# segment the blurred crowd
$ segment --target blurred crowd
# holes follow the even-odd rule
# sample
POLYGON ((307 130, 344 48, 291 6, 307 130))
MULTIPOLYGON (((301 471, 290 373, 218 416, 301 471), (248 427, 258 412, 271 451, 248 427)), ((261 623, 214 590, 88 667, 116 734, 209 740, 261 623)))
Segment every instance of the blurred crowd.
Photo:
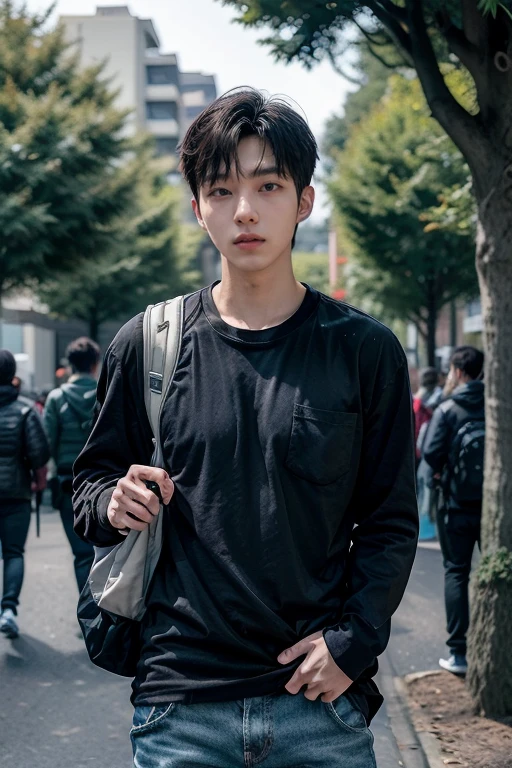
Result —
POLYGON ((52 508, 59 511, 63 527, 74 557, 74 569, 79 592, 84 587, 93 559, 93 547, 79 538, 73 528, 72 485, 72 469, 74 461, 86 443, 91 429, 96 398, 97 374, 100 362, 100 348, 90 339, 82 337, 72 342, 66 350, 67 366, 57 370, 58 387, 30 396, 22 391, 22 382, 16 374, 16 359, 9 350, 0 350, 0 540, 3 562, 3 587, 0 618, 0 631, 10 639, 15 639, 19 633, 17 614, 24 573, 24 551, 33 508, 37 515, 37 530, 39 535, 39 510, 46 490, 52 508))

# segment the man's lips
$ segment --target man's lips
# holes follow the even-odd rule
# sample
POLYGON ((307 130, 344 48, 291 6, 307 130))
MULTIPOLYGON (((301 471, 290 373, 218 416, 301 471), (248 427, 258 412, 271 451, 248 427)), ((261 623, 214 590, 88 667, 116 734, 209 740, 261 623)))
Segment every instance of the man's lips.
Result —
POLYGON ((265 242, 265 240, 259 236, 247 234, 248 235, 240 235, 235 239, 234 243, 238 248, 242 250, 249 251, 254 250, 262 246, 265 242))

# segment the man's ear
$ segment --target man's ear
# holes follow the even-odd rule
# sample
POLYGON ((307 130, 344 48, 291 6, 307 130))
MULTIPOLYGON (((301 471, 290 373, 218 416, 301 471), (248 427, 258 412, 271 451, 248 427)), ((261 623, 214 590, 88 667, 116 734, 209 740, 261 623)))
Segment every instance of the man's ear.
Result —
POLYGON ((202 218, 200 210, 199 204, 195 198, 194 196, 191 201, 191 204, 195 215, 200 226, 205 230, 206 230, 206 226, 202 218))
POLYGON ((315 199, 315 190, 311 185, 304 188, 301 194, 297 216, 297 224, 306 220, 311 214, 315 199))

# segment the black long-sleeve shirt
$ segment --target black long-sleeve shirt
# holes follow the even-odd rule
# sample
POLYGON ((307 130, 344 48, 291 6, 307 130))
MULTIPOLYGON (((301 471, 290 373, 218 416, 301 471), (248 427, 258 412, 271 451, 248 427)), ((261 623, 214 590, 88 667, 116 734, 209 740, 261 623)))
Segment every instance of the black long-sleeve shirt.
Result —
MULTIPOLYGON (((164 543, 141 628, 141 656, 132 699, 136 705, 246 698, 282 690, 300 661, 283 668, 277 661, 279 652, 320 629, 335 661, 355 683, 351 690, 371 697, 377 657, 388 643, 391 616, 400 602, 412 567, 417 537, 412 411, 406 359, 397 340, 387 328, 357 309, 336 302, 309 288, 298 311, 279 326, 259 331, 236 329, 223 322, 213 301, 210 286, 186 299, 184 333, 175 377, 162 413, 161 434, 166 465, 175 485, 175 494, 164 514, 164 543)), ((126 324, 109 348, 98 387, 99 415, 89 441, 75 465, 76 532, 96 544, 109 545, 122 539, 107 521, 106 511, 114 485, 132 464, 150 464, 151 432, 144 405, 142 314, 126 324)))

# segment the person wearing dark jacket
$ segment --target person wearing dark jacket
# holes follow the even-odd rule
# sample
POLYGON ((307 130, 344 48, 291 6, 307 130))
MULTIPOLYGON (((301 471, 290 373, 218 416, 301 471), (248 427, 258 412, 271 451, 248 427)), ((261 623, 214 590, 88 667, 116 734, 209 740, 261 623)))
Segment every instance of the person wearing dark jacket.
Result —
POLYGON ((438 406, 429 426, 423 448, 423 457, 436 475, 440 476, 445 502, 438 512, 438 531, 445 569, 445 598, 448 638, 447 644, 451 654, 449 659, 439 659, 440 667, 456 674, 465 674, 467 670, 466 653, 466 636, 469 624, 469 582, 473 553, 476 544, 480 545, 480 529, 483 476, 483 452, 485 437, 484 383, 481 379, 484 359, 483 353, 470 346, 456 348, 452 356, 449 378, 456 385, 450 397, 438 406))
POLYGON ((411 396, 405 352, 389 329, 362 312, 328 297, 294 279, 291 254, 295 229, 311 212, 315 193, 310 183, 317 156, 315 140, 304 119, 285 102, 245 88, 218 98, 192 123, 182 145, 182 167, 194 194, 193 205, 199 224, 208 231, 222 255, 222 280, 185 298, 182 342, 173 381, 162 405, 161 432, 165 468, 151 467, 152 435, 145 407, 142 314, 125 324, 107 353, 98 387, 98 414, 89 442, 75 464, 75 526, 80 535, 101 547, 119 543, 128 530, 144 530, 155 514, 164 514, 162 553, 148 593, 140 631, 139 662, 131 699, 135 707, 131 736, 136 768, 199 766, 218 768, 262 764, 271 768, 305 765, 367 768, 376 765, 368 723, 383 701, 372 678, 389 639, 391 616, 400 603, 414 559, 418 531, 411 396), (144 481, 158 482, 164 504, 162 513, 157 498, 144 481))
POLYGON ((96 395, 97 382, 96 377, 100 359, 100 349, 94 341, 84 336, 73 341, 65 351, 72 373, 68 381, 50 392, 46 400, 44 410, 44 424, 50 443, 51 454, 56 466, 58 483, 57 503, 65 532, 74 557, 74 569, 79 592, 84 588, 94 557, 94 551, 92 546, 78 537, 73 528, 74 522, 72 500, 72 468, 74 462, 86 443, 91 428, 96 395))
POLYGON ((19 400, 19 392, 12 383, 16 370, 16 358, 7 350, 0 350, 0 541, 4 563, 3 572, 3 594, 1 604, 0 631, 13 640, 19 633, 16 617, 24 574, 24 549, 29 529, 31 516, 32 474, 46 464, 50 457, 49 447, 40 417, 34 408, 19 400))

